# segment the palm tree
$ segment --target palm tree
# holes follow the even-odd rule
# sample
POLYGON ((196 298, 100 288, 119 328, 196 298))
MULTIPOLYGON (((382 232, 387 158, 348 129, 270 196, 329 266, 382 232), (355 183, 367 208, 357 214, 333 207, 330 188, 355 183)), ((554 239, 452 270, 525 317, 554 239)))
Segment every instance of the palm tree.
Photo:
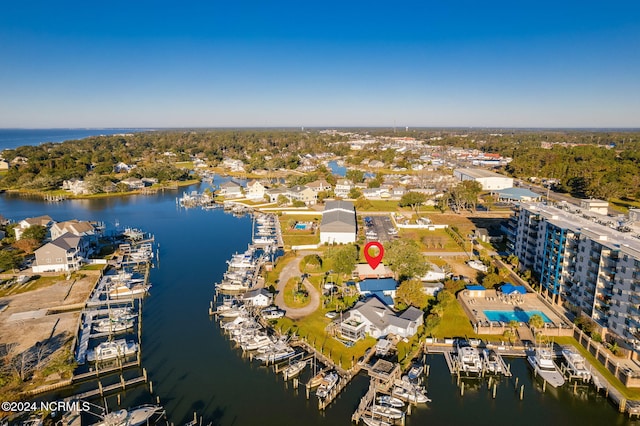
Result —
POLYGON ((545 322, 541 315, 537 314, 533 314, 529 319, 528 324, 531 329, 532 329, 537 341, 537 337, 539 330, 541 330, 544 326, 545 322))

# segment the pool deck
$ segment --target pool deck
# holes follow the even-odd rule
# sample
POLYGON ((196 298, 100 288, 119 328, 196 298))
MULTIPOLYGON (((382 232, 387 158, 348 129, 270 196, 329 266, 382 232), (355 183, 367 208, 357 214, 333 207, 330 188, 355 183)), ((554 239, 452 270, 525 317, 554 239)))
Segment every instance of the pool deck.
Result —
MULTIPOLYGON (((567 324, 532 293, 514 295, 505 297, 495 290, 485 290, 483 296, 475 296, 471 293, 467 291, 461 291, 458 297, 465 312, 476 329, 478 334, 502 334, 508 326, 508 322, 496 321, 492 321, 485 315, 484 311, 515 311, 519 310, 526 311, 539 311, 548 317, 551 322, 545 324, 545 329, 542 334, 560 335, 559 331, 564 329, 568 331, 573 328, 567 324)), ((528 324, 520 322, 519 326, 523 327, 528 324)))

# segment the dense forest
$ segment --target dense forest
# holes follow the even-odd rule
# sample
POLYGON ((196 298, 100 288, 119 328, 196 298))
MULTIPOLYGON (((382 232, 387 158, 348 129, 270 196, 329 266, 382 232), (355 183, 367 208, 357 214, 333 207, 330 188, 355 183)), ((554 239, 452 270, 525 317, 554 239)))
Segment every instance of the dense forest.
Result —
POLYGON ((410 161, 415 161, 422 153, 409 150, 402 154, 384 148, 384 137, 409 137, 424 141, 433 146, 441 146, 441 153, 449 147, 470 148, 489 153, 497 153, 513 159, 502 171, 523 180, 533 176, 557 181, 555 189, 583 197, 640 199, 640 132, 613 132, 568 130, 418 129, 407 131, 395 131, 391 129, 348 129, 349 132, 364 134, 377 138, 381 141, 362 151, 349 151, 348 136, 344 134, 294 130, 206 130, 205 129, 144 132, 135 134, 93 137, 80 140, 21 147, 1 153, 5 160, 27 159, 12 166, 0 180, 1 188, 21 188, 45 190, 59 188, 63 181, 72 178, 102 181, 115 177, 114 166, 120 162, 138 165, 128 174, 133 177, 152 177, 161 181, 187 179, 187 171, 175 166, 176 162, 189 161, 196 157, 206 158, 208 163, 216 165, 225 158, 243 159, 247 173, 259 169, 296 169, 305 154, 329 153, 343 157, 348 164, 357 165, 364 159, 376 159, 388 164, 407 166, 410 161))

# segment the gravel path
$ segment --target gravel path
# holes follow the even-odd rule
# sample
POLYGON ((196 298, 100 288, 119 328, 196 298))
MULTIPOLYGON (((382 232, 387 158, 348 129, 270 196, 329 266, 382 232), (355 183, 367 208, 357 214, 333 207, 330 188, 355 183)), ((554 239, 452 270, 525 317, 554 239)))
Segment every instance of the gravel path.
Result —
POLYGON ((301 276, 300 263, 304 256, 314 253, 310 252, 302 252, 285 266, 279 275, 279 279, 275 303, 278 307, 285 310, 287 317, 295 320, 305 317, 316 311, 320 305, 320 295, 316 288, 306 279, 302 282, 310 296, 310 303, 304 307, 300 308, 291 308, 286 305, 284 299, 284 290, 287 283, 291 278, 301 276))

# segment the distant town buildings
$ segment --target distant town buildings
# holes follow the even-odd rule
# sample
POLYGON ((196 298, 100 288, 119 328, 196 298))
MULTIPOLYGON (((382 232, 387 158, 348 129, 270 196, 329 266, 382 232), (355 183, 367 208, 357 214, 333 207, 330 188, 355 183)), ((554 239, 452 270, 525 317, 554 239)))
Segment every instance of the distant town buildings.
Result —
POLYGON ((483 190, 487 191, 494 190, 499 190, 513 187, 513 178, 508 177, 497 173, 482 169, 466 168, 454 170, 454 176, 460 180, 460 181, 471 180, 475 181, 481 184, 483 190))

